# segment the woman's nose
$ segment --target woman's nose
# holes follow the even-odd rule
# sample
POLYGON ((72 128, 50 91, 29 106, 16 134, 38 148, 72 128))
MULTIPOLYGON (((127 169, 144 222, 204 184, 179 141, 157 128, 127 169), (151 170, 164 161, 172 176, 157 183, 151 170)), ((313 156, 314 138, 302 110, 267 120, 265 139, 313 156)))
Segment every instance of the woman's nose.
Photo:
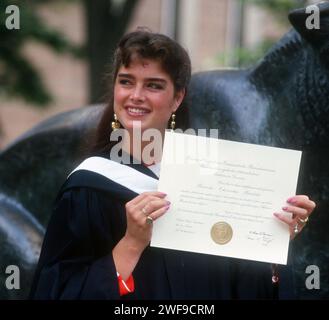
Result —
POLYGON ((131 94, 131 97, 130 97, 133 102, 141 102, 145 100, 144 92, 143 91, 143 87, 141 86, 135 86, 131 94))

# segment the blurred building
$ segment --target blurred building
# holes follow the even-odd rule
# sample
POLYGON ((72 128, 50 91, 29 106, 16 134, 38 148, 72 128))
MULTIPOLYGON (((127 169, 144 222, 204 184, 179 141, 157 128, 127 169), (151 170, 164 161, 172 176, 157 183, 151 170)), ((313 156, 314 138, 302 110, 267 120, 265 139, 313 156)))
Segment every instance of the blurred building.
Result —
POLYGON ((130 24, 128 30, 130 31, 139 26, 147 26, 154 31, 159 31, 168 35, 176 39, 187 48, 191 57, 194 72, 228 66, 234 65, 235 62, 230 57, 233 50, 241 46, 251 46, 269 37, 279 38, 286 30, 274 20, 267 12, 255 5, 247 1, 235 0, 140 0, 140 3, 130 24))
MULTIPOLYGON (((187 48, 192 60, 193 72, 232 66, 235 62, 230 53, 236 48, 243 46, 252 46, 267 37, 279 37, 287 31, 258 6, 248 4, 242 5, 240 0, 140 0, 133 15, 134 16, 126 31, 134 30, 138 26, 147 26, 153 31, 162 32, 176 39, 187 48)), ((2 148, 36 124, 46 118, 63 111, 87 105, 87 67, 85 62, 65 55, 58 55, 32 41, 25 49, 26 53, 41 72, 46 85, 55 97, 55 101, 46 109, 38 109, 19 100, 6 101, 0 96, 0 122, 3 134, 0 140, 0 147, 2 148)), ((47 4, 41 8, 40 13, 49 24, 65 33, 69 39, 77 43, 83 43, 85 39, 84 14, 81 2, 67 2, 58 0, 47 4)))
MULTIPOLYGON (((87 102, 87 67, 85 62, 71 57, 67 55, 60 55, 41 45, 36 42, 31 41, 24 49, 29 59, 40 72, 45 85, 54 97, 54 102, 50 104, 47 108, 38 108, 23 101, 18 99, 10 100, 4 100, 4 97, 0 96, 0 124, 2 135, 0 138, 0 147, 2 148, 26 131, 41 121, 53 115, 63 111, 84 106, 87 102)), ((77 43, 81 43, 85 42, 84 14, 82 6, 78 2, 72 3, 66 3, 63 1, 55 1, 40 7, 40 14, 49 25, 61 31, 72 41, 77 43)), ((20 32, 12 30, 11 32, 20 32)))

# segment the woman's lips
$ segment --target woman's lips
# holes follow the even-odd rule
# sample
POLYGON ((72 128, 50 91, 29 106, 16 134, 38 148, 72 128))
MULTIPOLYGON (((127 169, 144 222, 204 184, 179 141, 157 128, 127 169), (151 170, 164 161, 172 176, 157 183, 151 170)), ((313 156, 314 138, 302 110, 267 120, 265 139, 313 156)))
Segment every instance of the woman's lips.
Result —
POLYGON ((151 112, 147 109, 138 107, 133 107, 127 106, 129 107, 126 107, 127 112, 130 116, 135 117, 140 117, 145 115, 151 112))

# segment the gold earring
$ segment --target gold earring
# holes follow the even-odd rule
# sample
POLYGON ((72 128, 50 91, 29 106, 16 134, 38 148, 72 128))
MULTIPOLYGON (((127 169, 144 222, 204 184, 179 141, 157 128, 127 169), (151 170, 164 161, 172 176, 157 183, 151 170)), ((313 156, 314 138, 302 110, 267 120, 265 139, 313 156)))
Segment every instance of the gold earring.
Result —
POLYGON ((113 131, 119 128, 120 128, 120 122, 119 124, 117 116, 114 112, 114 120, 111 125, 112 127, 112 129, 113 131))
POLYGON ((175 122, 175 118, 176 116, 174 112, 171 117, 172 118, 171 125, 171 129, 174 130, 175 128, 176 123, 175 122))

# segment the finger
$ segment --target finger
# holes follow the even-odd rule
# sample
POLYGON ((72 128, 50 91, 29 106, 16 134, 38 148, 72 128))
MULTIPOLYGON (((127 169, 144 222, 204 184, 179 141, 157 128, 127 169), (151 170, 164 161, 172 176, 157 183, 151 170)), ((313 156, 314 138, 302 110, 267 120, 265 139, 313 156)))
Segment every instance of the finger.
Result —
POLYGON ((165 205, 165 206, 160 208, 157 210, 153 212, 147 217, 151 217, 154 221, 156 220, 167 212, 170 207, 170 205, 165 205))
POLYGON ((305 219, 308 215, 308 211, 306 209, 298 207, 292 206, 286 206, 282 207, 282 209, 283 211, 292 213, 295 217, 297 216, 302 219, 305 219))
POLYGON ((127 202, 127 204, 133 206, 140 202, 142 200, 149 196, 160 197, 158 198, 163 198, 167 196, 168 195, 162 192, 154 191, 155 192, 151 191, 153 192, 144 192, 132 199, 131 201, 127 202))
POLYGON ((168 195, 162 192, 154 191, 150 191, 152 192, 144 192, 142 193, 138 196, 131 200, 131 204, 134 205, 139 202, 143 199, 147 198, 148 197, 154 197, 163 198, 167 196, 168 195))
POLYGON ((140 209, 143 207, 147 206, 149 202, 150 203, 154 201, 162 200, 166 201, 164 199, 151 195, 146 195, 146 196, 142 198, 139 202, 137 202, 132 206, 135 207, 136 207, 140 209))
POLYGON ((136 210, 140 211, 144 215, 149 215, 160 208, 170 204, 170 202, 166 200, 157 198, 152 198, 150 201, 150 198, 146 198, 137 205, 136 206, 136 210))
POLYGON ((282 214, 278 213, 274 213, 274 216, 278 218, 280 220, 288 225, 292 228, 295 226, 296 222, 295 220, 282 214))
POLYGON ((308 200, 309 200, 309 197, 306 195, 296 195, 292 197, 291 197, 286 201, 289 203, 294 203, 299 201, 308 200))
POLYGON ((310 213, 315 209, 316 205, 314 201, 310 200, 307 201, 301 204, 301 207, 305 208, 308 212, 309 213, 310 213))
POLYGON ((309 212, 313 211, 316 206, 315 202, 309 199, 308 196, 303 195, 299 195, 289 198, 287 201, 287 203, 292 204, 292 205, 304 208, 309 212))
POLYGON ((153 196, 164 198, 166 195, 167 197, 167 194, 163 192, 157 191, 152 191, 148 192, 143 192, 142 194, 153 196))
POLYGON ((307 196, 297 196, 287 200, 287 202, 293 205, 294 206, 306 209, 309 215, 312 211, 313 211, 316 206, 315 202, 311 200, 309 200, 307 196))

